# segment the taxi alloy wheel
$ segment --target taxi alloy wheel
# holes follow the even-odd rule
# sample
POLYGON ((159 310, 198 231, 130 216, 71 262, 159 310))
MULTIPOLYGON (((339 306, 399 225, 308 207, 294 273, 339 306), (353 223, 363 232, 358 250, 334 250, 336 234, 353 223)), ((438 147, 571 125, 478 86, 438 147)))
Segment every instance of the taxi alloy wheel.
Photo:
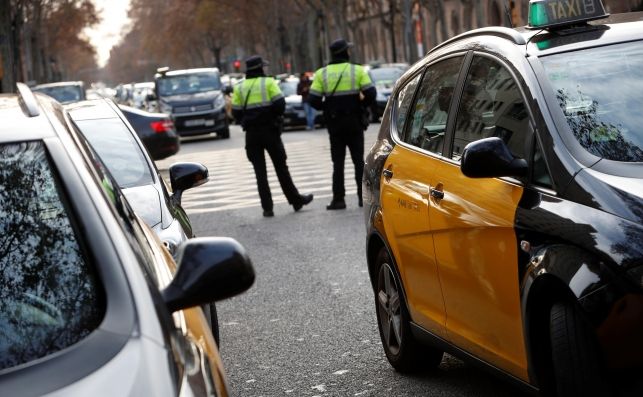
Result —
POLYGON ((389 258, 387 251, 383 248, 378 255, 376 263, 378 271, 378 280, 375 295, 376 312, 381 340, 388 360, 395 369, 400 372, 412 372, 431 367, 437 367, 441 362, 443 353, 435 348, 422 345, 414 338, 410 326, 410 317, 401 293, 400 282, 389 258))
POLYGON ((399 292, 395 283, 394 277, 389 265, 385 263, 381 266, 379 275, 378 286, 379 286, 377 296, 380 325, 384 342, 392 354, 399 354, 401 339, 401 309, 399 292))

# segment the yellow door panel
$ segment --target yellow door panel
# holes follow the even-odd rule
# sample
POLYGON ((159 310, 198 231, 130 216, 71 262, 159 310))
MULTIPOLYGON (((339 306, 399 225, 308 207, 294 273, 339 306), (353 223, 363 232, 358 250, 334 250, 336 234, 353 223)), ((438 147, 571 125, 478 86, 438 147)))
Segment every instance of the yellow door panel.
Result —
POLYGON ((524 380, 528 379, 520 303, 517 243, 514 226, 515 211, 522 194, 522 187, 497 179, 475 179, 466 177, 462 174, 458 165, 442 162, 434 175, 434 187, 444 192, 443 199, 431 197, 430 218, 446 311, 446 326, 448 339, 458 346, 524 380))
POLYGON ((444 305, 438 277, 432 238, 429 231, 428 206, 429 178, 432 173, 430 157, 397 145, 389 156, 383 169, 390 171, 390 177, 382 176, 381 187, 381 198, 384 226, 388 240, 400 272, 409 305, 411 317, 418 324, 437 335, 444 338, 444 305))

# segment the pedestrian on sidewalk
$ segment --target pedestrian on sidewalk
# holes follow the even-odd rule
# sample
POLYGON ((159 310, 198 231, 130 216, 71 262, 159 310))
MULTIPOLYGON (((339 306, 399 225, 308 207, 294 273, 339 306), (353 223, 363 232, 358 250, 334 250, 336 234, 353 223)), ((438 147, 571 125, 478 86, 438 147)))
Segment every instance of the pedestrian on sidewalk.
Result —
POLYGON ((297 86, 297 95, 300 95, 302 98, 302 102, 306 119, 307 126, 307 130, 313 130, 315 126, 314 120, 315 116, 315 109, 309 104, 308 99, 309 93, 312 82, 308 76, 308 74, 304 72, 305 73, 301 73, 299 82, 297 86))
POLYGON ((348 147, 354 165, 358 196, 358 205, 362 207, 362 180, 364 165, 364 132, 369 122, 366 108, 372 104, 376 97, 376 90, 368 74, 361 65, 349 63, 349 48, 353 45, 343 39, 339 39, 330 44, 331 60, 328 65, 316 71, 308 98, 311 105, 315 108, 323 111, 329 134, 333 167, 333 200, 326 206, 327 210, 345 209, 344 163, 346 154, 346 148, 348 147))
POLYGON ((293 207, 294 211, 298 211, 313 200, 313 194, 300 194, 294 184, 288 169, 286 152, 281 137, 283 122, 283 115, 285 108, 285 99, 275 79, 265 75, 263 67, 268 64, 259 56, 255 55, 246 59, 246 79, 240 84, 235 85, 232 98, 232 108, 235 119, 240 121, 241 126, 246 133, 245 148, 247 156, 254 169, 264 217, 274 217, 272 198, 267 175, 267 171, 264 151, 268 152, 273 163, 282 190, 288 201, 293 207))

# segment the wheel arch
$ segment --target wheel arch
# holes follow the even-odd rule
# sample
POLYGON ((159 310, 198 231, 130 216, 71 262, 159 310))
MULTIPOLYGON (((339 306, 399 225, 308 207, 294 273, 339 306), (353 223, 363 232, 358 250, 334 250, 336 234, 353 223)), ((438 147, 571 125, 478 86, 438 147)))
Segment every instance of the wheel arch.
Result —
POLYGON ((574 303, 586 316, 591 317, 592 313, 581 303, 581 298, 600 288, 609 282, 611 275, 608 266, 594 255, 576 246, 561 244, 553 244, 536 250, 532 255, 522 285, 521 298, 529 378, 547 393, 553 390, 553 375, 551 363, 551 349, 549 324, 551 307, 558 302, 574 303))

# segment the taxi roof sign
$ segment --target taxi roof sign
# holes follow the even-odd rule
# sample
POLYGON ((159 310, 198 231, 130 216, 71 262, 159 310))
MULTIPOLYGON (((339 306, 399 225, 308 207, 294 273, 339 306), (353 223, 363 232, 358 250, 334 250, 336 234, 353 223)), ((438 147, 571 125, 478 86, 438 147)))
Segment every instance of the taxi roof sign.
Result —
POLYGON ((529 6, 528 27, 533 28, 545 28, 572 25, 592 20, 603 18, 608 16, 603 5, 601 0, 530 0, 529 6))

